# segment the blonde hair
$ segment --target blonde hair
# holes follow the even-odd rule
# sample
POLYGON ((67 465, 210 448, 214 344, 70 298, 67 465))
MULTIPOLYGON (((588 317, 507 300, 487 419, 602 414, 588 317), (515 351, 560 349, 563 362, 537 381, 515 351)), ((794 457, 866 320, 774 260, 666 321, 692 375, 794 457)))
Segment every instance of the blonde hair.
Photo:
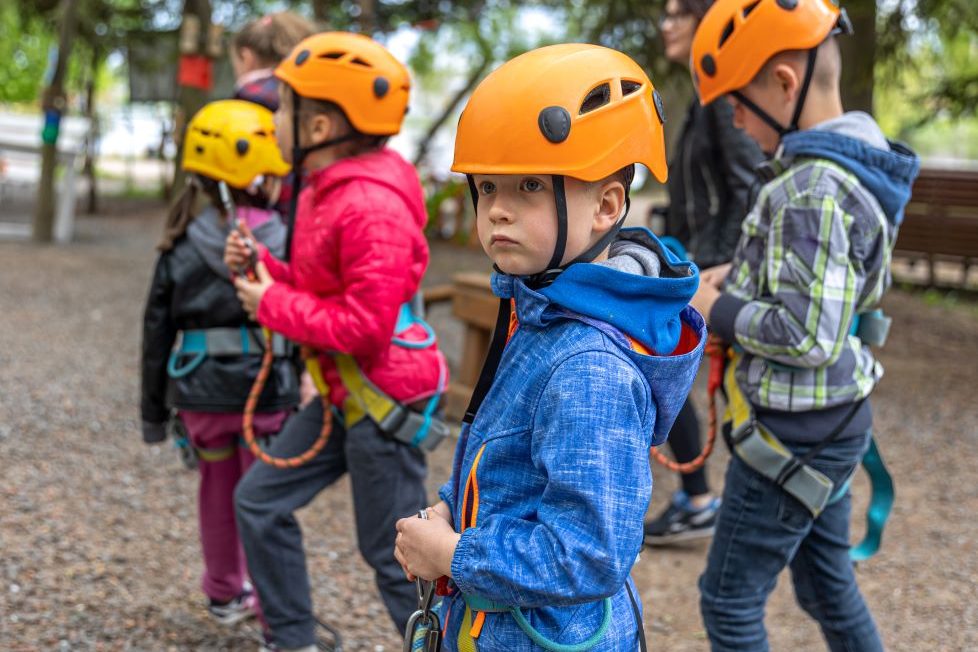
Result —
POLYGON ((286 57, 299 42, 317 32, 314 24, 297 14, 286 11, 266 15, 249 23, 233 37, 232 44, 236 50, 247 48, 255 54, 257 60, 262 66, 271 67, 277 64, 286 57))

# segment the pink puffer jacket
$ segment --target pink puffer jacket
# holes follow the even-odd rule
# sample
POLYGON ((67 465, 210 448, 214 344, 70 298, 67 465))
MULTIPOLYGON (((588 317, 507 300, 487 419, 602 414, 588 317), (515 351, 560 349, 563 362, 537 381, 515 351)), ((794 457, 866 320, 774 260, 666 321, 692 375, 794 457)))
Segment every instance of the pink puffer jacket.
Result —
MULTIPOLYGON (((423 230, 426 220, 422 189, 415 169, 394 151, 386 148, 343 160, 307 175, 301 191, 289 263, 283 262, 263 250, 260 257, 276 281, 265 294, 258 309, 258 322, 291 340, 324 352, 320 358, 334 405, 341 405, 346 394, 329 352, 351 353, 367 377, 390 397, 407 404, 435 394, 442 373, 447 384, 447 368, 443 354, 434 346, 418 350, 405 348, 391 343, 400 307, 417 293, 430 256, 423 230)), ((417 342, 426 339, 423 329, 416 325, 399 337, 417 342)))

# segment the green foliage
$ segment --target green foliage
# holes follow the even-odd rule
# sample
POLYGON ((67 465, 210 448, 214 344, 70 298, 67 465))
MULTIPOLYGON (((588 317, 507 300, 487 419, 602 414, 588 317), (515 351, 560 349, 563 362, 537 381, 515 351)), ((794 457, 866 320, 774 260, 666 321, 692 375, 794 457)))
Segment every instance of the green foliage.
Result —
POLYGON ((0 33, 14 36, 0 39, 0 61, 6 62, 0 68, 0 103, 24 103, 36 100, 40 92, 42 80, 47 65, 49 49, 57 39, 49 24, 37 16, 22 15, 15 6, 7 3, 0 3, 0 33))

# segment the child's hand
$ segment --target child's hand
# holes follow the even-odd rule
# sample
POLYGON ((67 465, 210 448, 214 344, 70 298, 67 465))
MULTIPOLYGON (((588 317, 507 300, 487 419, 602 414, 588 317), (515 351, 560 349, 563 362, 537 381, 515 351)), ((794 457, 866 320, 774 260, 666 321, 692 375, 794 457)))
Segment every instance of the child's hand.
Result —
POLYGON ((275 282, 263 262, 259 262, 256 267, 257 281, 251 281, 243 276, 238 276, 234 281, 235 286, 239 300, 250 318, 257 321, 257 311, 264 294, 275 282))
POLYGON ((701 285, 709 285, 719 289, 729 274, 732 266, 729 262, 721 265, 715 266, 701 271, 700 278, 701 285))
POLYGON ((703 317, 705 321, 709 324, 709 318, 711 309, 721 294, 720 290, 716 286, 708 284, 701 284, 690 301, 690 305, 698 311, 703 317))
POLYGON ((398 533, 395 544, 395 557, 404 570, 407 577, 411 581, 419 577, 426 580, 432 581, 444 576, 450 576, 452 559, 460 536, 454 531, 449 523, 438 510, 430 510, 428 520, 417 518, 416 516, 400 519, 396 525, 398 533))
POLYGON ((225 247, 223 260, 226 266, 232 270, 237 270, 242 268, 250 263, 251 252, 246 244, 245 239, 237 230, 232 230, 227 237, 225 247))
POLYGON ((434 512, 440 516, 451 524, 452 524, 452 516, 448 504, 442 500, 426 509, 428 510, 429 516, 434 512))

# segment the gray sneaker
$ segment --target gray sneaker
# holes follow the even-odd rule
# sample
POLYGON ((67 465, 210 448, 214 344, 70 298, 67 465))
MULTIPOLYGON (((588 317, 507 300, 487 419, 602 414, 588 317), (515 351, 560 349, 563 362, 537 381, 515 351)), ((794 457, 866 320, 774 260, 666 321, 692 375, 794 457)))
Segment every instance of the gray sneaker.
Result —
POLYGON ((228 601, 221 602, 211 599, 208 606, 208 612, 218 623, 224 626, 232 626, 256 615, 256 598, 250 587, 246 587, 239 595, 228 601))
POLYGON ((673 499, 667 509, 655 519, 645 523, 645 544, 656 546, 712 537, 715 529, 717 515, 720 505, 720 498, 714 498, 709 505, 700 509, 693 508, 686 493, 680 490, 673 495, 673 499))

